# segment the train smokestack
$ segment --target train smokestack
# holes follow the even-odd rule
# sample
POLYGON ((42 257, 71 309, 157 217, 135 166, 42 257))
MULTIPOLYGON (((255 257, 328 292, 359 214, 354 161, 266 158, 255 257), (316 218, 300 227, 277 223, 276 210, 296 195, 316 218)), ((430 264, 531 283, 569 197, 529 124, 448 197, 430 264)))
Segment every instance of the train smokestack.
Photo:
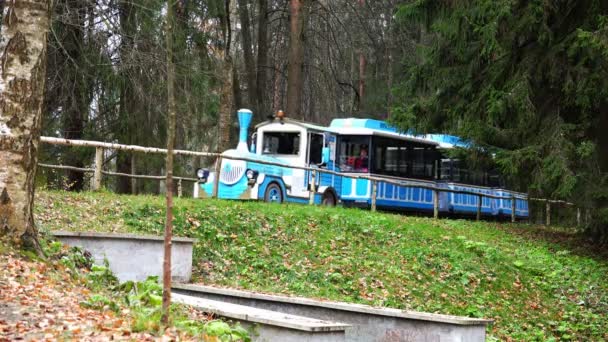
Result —
POLYGON ((236 150, 242 152, 247 152, 249 151, 247 143, 248 134, 248 130, 252 120, 253 114, 252 110, 246 109, 239 109, 237 113, 238 118, 239 122, 239 141, 236 150))

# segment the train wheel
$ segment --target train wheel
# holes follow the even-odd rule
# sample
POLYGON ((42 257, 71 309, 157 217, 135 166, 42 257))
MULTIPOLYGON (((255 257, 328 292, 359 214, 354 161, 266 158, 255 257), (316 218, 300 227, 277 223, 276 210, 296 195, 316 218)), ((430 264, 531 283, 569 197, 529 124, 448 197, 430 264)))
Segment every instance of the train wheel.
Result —
POLYGON ((283 196, 281 188, 278 184, 274 183, 270 183, 267 188, 265 192, 264 201, 270 203, 282 203, 283 201, 283 196))
POLYGON ((330 191, 327 191, 323 193, 322 201, 322 205, 332 207, 336 206, 336 202, 337 202, 335 195, 330 191))

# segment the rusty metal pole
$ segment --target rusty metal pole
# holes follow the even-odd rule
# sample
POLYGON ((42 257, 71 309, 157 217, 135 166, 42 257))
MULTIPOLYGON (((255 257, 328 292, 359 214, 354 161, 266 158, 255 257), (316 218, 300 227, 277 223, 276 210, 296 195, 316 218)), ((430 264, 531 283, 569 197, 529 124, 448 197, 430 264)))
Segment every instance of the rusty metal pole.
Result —
POLYGON ((377 181, 373 180, 372 183, 372 191, 371 206, 371 210, 375 212, 376 210, 376 206, 377 188, 377 181))
POLYGON ((212 198, 218 198, 219 183, 221 168, 222 160, 222 156, 218 157, 218 158, 216 162, 215 169, 214 184, 212 192, 212 198))
POLYGON ((435 189, 434 191, 433 189, 433 204, 434 212, 433 210, 434 215, 434 219, 438 219, 439 217, 439 191, 435 189))
POLYGON ((549 201, 547 199, 546 204, 546 225, 549 226, 551 225, 551 205, 549 201))
POLYGON ((316 184, 316 171, 312 170, 314 171, 311 171, 311 180, 309 200, 309 205, 313 205, 315 204, 316 184))

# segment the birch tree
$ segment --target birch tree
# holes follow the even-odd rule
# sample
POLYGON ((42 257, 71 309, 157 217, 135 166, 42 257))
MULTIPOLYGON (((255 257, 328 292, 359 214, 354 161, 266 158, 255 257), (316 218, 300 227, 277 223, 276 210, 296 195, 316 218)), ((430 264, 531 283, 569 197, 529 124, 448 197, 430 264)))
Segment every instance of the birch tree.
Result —
POLYGON ((34 182, 37 160, 37 152, 39 140, 45 76, 47 35, 50 19, 50 0, 33 0, 26 2, 11 0, 3 3, 2 22, 0 29, 0 176, 0 235, 7 236, 10 241, 21 247, 30 247, 40 252, 33 216, 34 182))

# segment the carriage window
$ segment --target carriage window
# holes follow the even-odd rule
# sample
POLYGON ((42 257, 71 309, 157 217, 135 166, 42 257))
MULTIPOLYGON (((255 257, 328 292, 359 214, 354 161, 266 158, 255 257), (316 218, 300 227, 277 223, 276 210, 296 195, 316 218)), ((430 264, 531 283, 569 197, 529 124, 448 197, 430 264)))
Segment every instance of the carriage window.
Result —
POLYGON ((424 178, 426 174, 425 155, 425 148, 414 148, 411 154, 413 164, 411 176, 415 178, 424 178))
POLYGON ((428 179, 432 179, 435 175, 435 161, 438 156, 434 147, 427 146, 404 140, 381 137, 373 137, 374 152, 372 156, 374 173, 399 177, 408 177, 428 179))
POLYGON ((370 137, 362 136, 343 136, 340 138, 339 149, 339 164, 342 171, 355 172, 369 172, 369 151, 370 137))
POLYGON ((502 180, 498 171, 496 170, 492 170, 488 172, 488 186, 493 187, 500 187, 502 184, 502 180))
POLYGON ((373 173, 395 176, 406 177, 408 166, 407 153, 407 149, 404 142, 400 140, 375 137, 373 138, 374 145, 374 153, 372 157, 374 162, 373 173))
POLYGON ((452 160, 450 159, 441 159, 440 178, 442 180, 451 180, 452 178, 452 160))
POLYGON ((300 133, 296 132, 265 132, 263 142, 263 154, 295 155, 299 155, 300 137, 300 133))

